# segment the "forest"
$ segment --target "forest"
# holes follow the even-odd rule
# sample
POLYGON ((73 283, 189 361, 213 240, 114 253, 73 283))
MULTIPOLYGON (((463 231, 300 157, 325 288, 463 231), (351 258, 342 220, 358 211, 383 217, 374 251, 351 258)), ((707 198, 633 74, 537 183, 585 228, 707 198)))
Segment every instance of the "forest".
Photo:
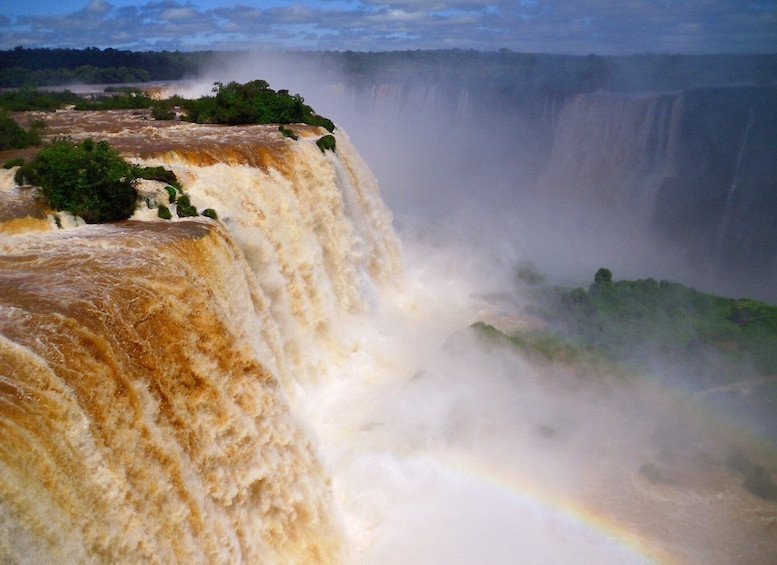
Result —
MULTIPOLYGON (((561 95, 599 90, 618 91, 675 90, 703 84, 717 85, 748 84, 769 85, 777 83, 777 55, 680 55, 576 56, 513 52, 508 49, 491 52, 455 49, 422 51, 416 50, 381 52, 329 51, 298 51, 278 53, 294 64, 345 80, 351 84, 370 83, 376 80, 409 81, 438 83, 452 79, 452 70, 459 85, 498 87, 508 98, 518 89, 561 95)), ((84 49, 31 49, 17 47, 11 50, 0 51, 0 88, 63 86, 71 84, 109 84, 177 80, 195 75, 207 67, 247 53, 238 51, 144 52, 88 47, 84 49)))

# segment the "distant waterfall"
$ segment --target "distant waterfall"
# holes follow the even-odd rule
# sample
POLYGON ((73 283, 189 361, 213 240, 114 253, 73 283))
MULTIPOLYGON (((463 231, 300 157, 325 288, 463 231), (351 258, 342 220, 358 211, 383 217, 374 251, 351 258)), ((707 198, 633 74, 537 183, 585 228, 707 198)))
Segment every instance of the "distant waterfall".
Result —
POLYGON ((567 208, 581 210, 581 216, 618 224, 621 231, 637 238, 651 238, 675 249, 696 265, 713 273, 740 270, 742 276, 768 277, 777 267, 777 107, 777 92, 774 88, 732 87, 728 88, 698 88, 671 94, 648 94, 638 95, 603 93, 576 95, 565 103, 555 126, 552 153, 538 183, 538 193, 567 208))
POLYGON ((539 183, 542 188, 559 198, 571 198, 592 205, 607 207, 614 213, 630 210, 639 211, 637 223, 644 227, 650 220, 654 198, 663 177, 674 96, 634 96, 614 94, 597 94, 573 96, 562 108, 554 134, 554 143, 548 166, 539 183))

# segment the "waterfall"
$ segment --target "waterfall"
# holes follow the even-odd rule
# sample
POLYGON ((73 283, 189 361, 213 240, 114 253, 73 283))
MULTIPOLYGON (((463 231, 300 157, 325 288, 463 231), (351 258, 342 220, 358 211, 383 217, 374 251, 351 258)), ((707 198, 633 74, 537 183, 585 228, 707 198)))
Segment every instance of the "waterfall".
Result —
POLYGON ((539 183, 543 190, 555 194, 557 198, 571 198, 592 205, 609 208, 611 212, 638 211, 639 219, 635 224, 642 228, 652 216, 652 203, 663 176, 667 148, 666 143, 671 122, 670 115, 675 99, 674 95, 636 96, 600 93, 574 96, 562 108, 554 135, 554 143, 548 166, 539 183))
POLYGON ((598 93, 572 96, 563 106, 555 128, 552 150, 544 171, 537 184, 539 199, 569 214, 574 228, 599 230, 594 247, 607 246, 615 234, 621 248, 629 248, 628 257, 613 257, 628 270, 648 274, 639 264, 651 264, 651 271, 664 270, 668 276, 685 277, 688 284, 700 285, 713 292, 747 294, 774 301, 774 293, 764 281, 773 276, 777 258, 774 235, 776 206, 774 183, 777 112, 775 88, 748 87, 714 88, 693 88, 679 93, 628 94, 598 93), (627 265, 630 260, 647 246, 646 257, 638 259, 634 268, 627 265))
POLYGON ((733 179, 727 194, 720 227, 718 231, 718 248, 722 245, 725 240, 732 212, 732 207, 734 204, 742 173, 742 166, 749 139, 752 131, 755 113, 755 107, 751 107, 747 124, 742 135, 742 138, 737 155, 733 179))
MULTIPOLYGON (((146 165, 162 163, 177 174, 195 206, 217 208, 220 220, 157 220, 154 209, 141 209, 131 222, 57 229, 52 221, 33 230, 1 230, 0 252, 0 556, 14 563, 341 563, 344 558, 343 530, 326 475, 307 425, 294 408, 295 382, 315 377, 328 356, 336 357, 342 347, 333 321, 370 308, 375 294, 399 272, 399 249, 374 179, 343 133, 337 133, 338 153, 322 153, 314 143, 320 133, 310 128, 294 143, 267 127, 222 128, 182 124, 150 132, 137 127, 107 136, 134 161, 146 165)), ((140 188, 147 203, 167 203, 162 183, 147 183, 140 188)), ((0 215, 0 227, 19 221, 11 209, 0 215)), ((5 175, 2 191, 25 199, 5 175)))

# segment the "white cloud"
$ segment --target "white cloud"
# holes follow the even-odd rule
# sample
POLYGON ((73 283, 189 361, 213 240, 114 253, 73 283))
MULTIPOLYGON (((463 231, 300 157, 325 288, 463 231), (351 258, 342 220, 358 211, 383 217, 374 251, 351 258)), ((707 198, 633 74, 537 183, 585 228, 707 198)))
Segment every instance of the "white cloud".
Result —
POLYGON ((699 2, 640 0, 387 0, 363 0, 320 2, 305 0, 263 8, 217 2, 216 7, 166 0, 149 2, 117 8, 104 0, 91 0, 83 9, 62 15, 14 16, 12 8, 0 20, 0 48, 11 48, 16 45, 84 47, 88 45, 142 49, 161 43, 178 48, 206 47, 217 42, 219 47, 228 48, 227 37, 237 48, 259 43, 264 47, 375 50, 455 47, 491 50, 506 47, 519 51, 616 54, 638 52, 777 52, 777 1, 744 2, 740 0, 706 0, 699 2))

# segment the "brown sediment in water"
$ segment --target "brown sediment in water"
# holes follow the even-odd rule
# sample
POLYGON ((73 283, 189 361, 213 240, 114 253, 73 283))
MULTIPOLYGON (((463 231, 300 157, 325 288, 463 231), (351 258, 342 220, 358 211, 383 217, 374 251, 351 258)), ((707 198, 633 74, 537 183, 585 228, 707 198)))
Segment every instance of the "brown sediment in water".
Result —
POLYGON ((243 274, 237 266, 230 272, 215 272, 223 254, 232 262, 233 244, 217 225, 195 222, 131 222, 20 236, 0 244, 0 508, 6 532, 19 534, 0 537, 0 556, 36 556, 43 562, 262 562, 267 561, 338 562, 340 533, 333 519, 327 483, 304 432, 290 413, 276 379, 259 363, 244 328, 236 327, 224 305, 243 274))
MULTIPOLYGON (((108 142, 126 156, 145 159, 163 156, 167 154, 176 154, 195 165, 207 166, 219 163, 257 167, 267 171, 270 167, 283 172, 287 168, 288 154, 292 141, 279 133, 277 124, 221 125, 197 124, 168 120, 152 120, 148 110, 120 110, 86 111, 65 110, 54 112, 26 112, 15 115, 19 123, 30 123, 36 120, 42 120, 47 124, 44 132, 47 140, 58 136, 68 136, 78 141, 87 137, 108 142)), ((320 136, 327 132, 321 128, 300 124, 287 126, 302 138, 320 136)), ((0 154, 0 161, 15 157, 16 153, 0 154)))

